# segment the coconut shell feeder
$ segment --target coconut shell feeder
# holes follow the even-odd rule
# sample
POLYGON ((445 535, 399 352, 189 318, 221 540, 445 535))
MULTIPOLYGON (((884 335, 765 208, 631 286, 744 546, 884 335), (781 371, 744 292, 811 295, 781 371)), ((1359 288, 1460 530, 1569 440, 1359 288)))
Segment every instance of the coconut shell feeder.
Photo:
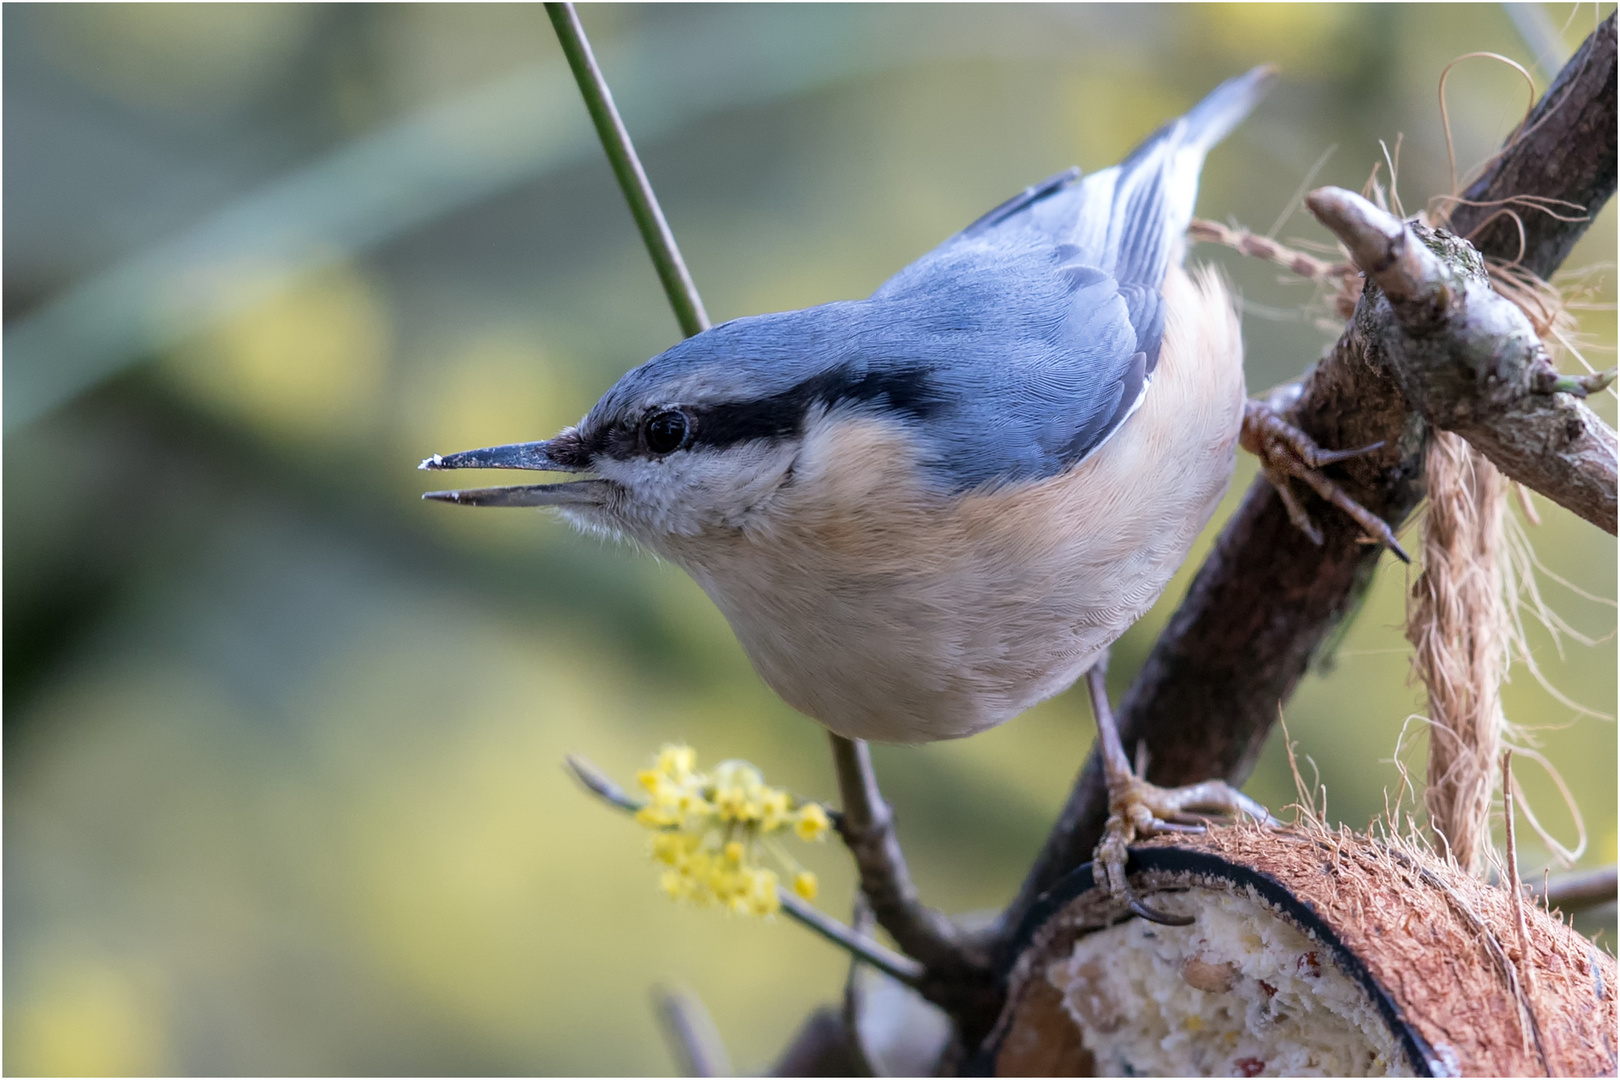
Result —
POLYGON ((1002 1015, 971 1067, 991 1075, 1338 1075, 1343 1076, 1616 1075, 1616 961, 1553 915, 1407 845, 1313 827, 1273 830, 1237 827, 1154 841, 1132 848, 1131 881, 1139 896, 1164 913, 1193 917, 1189 926, 1164 926, 1125 916, 1084 865, 1052 889, 1021 927, 1002 1015), (1520 912, 1529 956, 1520 956, 1520 912))

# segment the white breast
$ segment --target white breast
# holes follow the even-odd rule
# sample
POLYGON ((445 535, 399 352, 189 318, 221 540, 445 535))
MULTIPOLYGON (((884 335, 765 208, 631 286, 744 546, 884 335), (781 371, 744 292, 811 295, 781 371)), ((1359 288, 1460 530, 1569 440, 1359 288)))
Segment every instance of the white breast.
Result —
POLYGON ((1215 273, 1201 272, 1196 283, 1175 268, 1166 283, 1167 323, 1160 361, 1141 407, 1099 450, 1063 476, 998 492, 947 500, 919 486, 908 441, 882 420, 866 418, 828 421, 808 433, 792 482, 737 534, 669 539, 666 554, 685 567, 725 613, 760 676, 790 704, 845 736, 912 743, 964 736, 993 726, 1071 685, 1158 597, 1224 494, 1233 471, 1244 396, 1240 332, 1230 299, 1215 273))

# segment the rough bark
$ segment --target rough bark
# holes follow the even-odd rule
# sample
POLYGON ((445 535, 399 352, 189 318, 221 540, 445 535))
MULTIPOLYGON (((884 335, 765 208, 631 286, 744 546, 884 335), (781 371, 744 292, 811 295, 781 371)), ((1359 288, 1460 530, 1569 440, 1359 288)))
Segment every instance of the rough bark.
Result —
POLYGON ((1580 380, 1559 376, 1525 313, 1493 289, 1483 260, 1471 247, 1448 234, 1406 225, 1349 192, 1327 187, 1307 198, 1312 211, 1342 240, 1385 300, 1370 297, 1382 366, 1410 403, 1433 426, 1459 434, 1509 477, 1518 480, 1613 534, 1616 528, 1616 434, 1579 400, 1586 392, 1580 380))
POLYGON ((1512 261, 1519 253, 1519 231, 1512 218, 1501 213, 1496 201, 1522 194, 1540 195, 1567 201, 1584 209, 1557 208, 1560 217, 1585 216, 1583 220, 1561 221, 1548 214, 1516 207, 1526 229, 1521 264, 1546 279, 1559 268, 1591 221, 1616 189, 1617 66, 1616 17, 1612 13, 1565 65, 1517 133, 1509 137, 1510 151, 1498 157, 1462 195, 1462 200, 1449 213, 1449 229, 1473 242, 1485 254, 1512 261))

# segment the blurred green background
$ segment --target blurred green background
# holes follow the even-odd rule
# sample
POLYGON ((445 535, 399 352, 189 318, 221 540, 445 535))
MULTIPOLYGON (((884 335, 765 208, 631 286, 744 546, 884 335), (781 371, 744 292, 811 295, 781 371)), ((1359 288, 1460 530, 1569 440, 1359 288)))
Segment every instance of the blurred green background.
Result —
MULTIPOLYGON (((745 756, 792 790, 834 795, 822 733, 761 686, 717 612, 681 573, 532 513, 423 505, 425 454, 545 436, 577 418, 616 377, 679 336, 539 5, 215 6, 5 6, 4 1069, 14 1073, 659 1073, 672 1068, 647 1001, 653 983, 685 983, 703 995, 740 1068, 763 1068, 810 1007, 839 993, 842 957, 792 923, 765 924, 666 902, 636 826, 580 793, 560 765, 575 750, 626 780, 664 741, 690 740, 705 762, 745 756)), ((585 7, 581 14, 714 319, 859 296, 991 205, 1072 163, 1103 168, 1221 79, 1263 60, 1282 65, 1282 85, 1208 163, 1200 213, 1320 245, 1328 237, 1290 203, 1329 147, 1316 181, 1358 188, 1400 135, 1399 188, 1409 210, 1450 187, 1435 88, 1457 55, 1491 49, 1525 63, 1540 86, 1611 5, 1485 6, 963 7, 585 7)), ((1073 691, 990 733, 960 743, 875 752, 924 896, 951 912, 996 907, 1010 898, 1088 746, 1091 719, 1073 691)), ((1583 865, 1615 859, 1616 738, 1615 699, 1615 541, 1538 498, 1544 525, 1530 529, 1548 604, 1596 647, 1528 630, 1551 693, 1517 665, 1505 701, 1570 785, 1592 837, 1583 865)), ((1285 711, 1293 738, 1319 769, 1332 816, 1362 827, 1399 785, 1392 759, 1404 722, 1423 707, 1400 628, 1407 569, 1388 559, 1330 674, 1311 676, 1285 711)), ((1205 246, 1242 290, 1252 391, 1296 376, 1333 337, 1306 284, 1205 246)), ((1510 69, 1475 59, 1455 68, 1447 92, 1460 169, 1484 159, 1523 112, 1527 89, 1510 69)), ((1611 206, 1567 265, 1597 268, 1579 318, 1589 360, 1613 364, 1616 216, 1611 206)), ((1186 584, 1187 573, 1116 649, 1111 677, 1125 686, 1186 584)), ((852 880, 838 850, 811 851, 827 911, 847 912, 852 880)), ((1567 842, 1575 830, 1545 775, 1526 763, 1519 772, 1544 821, 1567 842)), ((1247 789, 1275 806, 1294 794, 1276 739, 1247 789)), ((1539 880, 1546 849, 1522 840, 1527 875, 1539 880)), ((1404 753, 1421 776, 1420 724, 1404 753)), ((1254 473, 1245 459, 1223 517, 1254 473)))

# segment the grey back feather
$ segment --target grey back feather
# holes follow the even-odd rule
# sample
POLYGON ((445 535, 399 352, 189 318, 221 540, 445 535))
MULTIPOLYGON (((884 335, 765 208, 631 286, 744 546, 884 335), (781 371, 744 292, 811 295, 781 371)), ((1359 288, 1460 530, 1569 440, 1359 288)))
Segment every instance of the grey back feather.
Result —
POLYGON ((583 428, 635 421, 632 413, 656 403, 715 406, 713 422, 741 437, 750 432, 783 432, 762 420, 758 403, 768 400, 787 410, 817 403, 831 409, 880 409, 913 426, 933 482, 952 491, 1040 479, 1065 471, 1103 444, 1148 393, 1164 334, 1162 286, 1172 261, 1180 261, 1205 153, 1251 111, 1270 82, 1270 70, 1256 69, 1221 85, 1189 113, 1159 129, 1120 164, 1083 178, 1074 168, 1010 199, 897 274, 866 300, 736 320, 689 339, 625 376, 588 416, 583 428))

